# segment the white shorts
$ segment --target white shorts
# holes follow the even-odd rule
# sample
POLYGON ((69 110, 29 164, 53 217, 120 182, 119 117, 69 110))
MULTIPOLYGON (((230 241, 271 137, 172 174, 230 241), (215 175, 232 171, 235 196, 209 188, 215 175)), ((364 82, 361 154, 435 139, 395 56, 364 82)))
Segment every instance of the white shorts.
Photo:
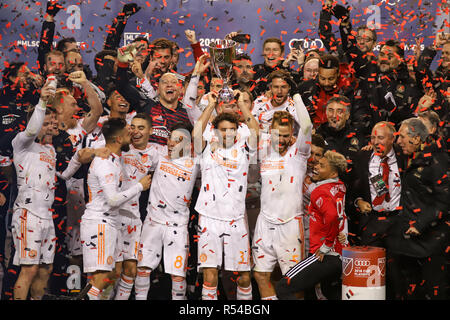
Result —
POLYGON ((248 224, 246 218, 244 218, 234 221, 224 221, 200 215, 199 214, 198 251, 198 269, 205 268, 216 268, 220 269, 223 262, 225 270, 230 271, 250 271, 250 252, 248 224))
POLYGON ((27 210, 19 208, 14 211, 12 219, 12 235, 16 251, 13 260, 13 265, 28 265, 51 264, 53 263, 55 252, 55 240, 56 242, 55 230, 53 220, 43 219, 33 214, 27 210))
POLYGON ((252 246, 252 252, 254 265, 253 270, 259 272, 272 272, 277 262, 283 275, 291 268, 305 258, 303 227, 303 220, 301 216, 295 218, 284 224, 274 224, 269 222, 261 215, 259 215, 256 223, 252 246))
POLYGON ((142 221, 138 218, 133 218, 122 216, 120 216, 121 225, 120 234, 121 245, 122 255, 122 260, 138 260, 138 252, 139 248, 142 225, 142 221))
POLYGON ((164 250, 164 271, 169 274, 177 276, 186 277, 187 262, 189 251, 189 234, 187 229, 187 225, 183 226, 170 226, 158 223, 148 218, 145 220, 142 228, 141 241, 139 252, 138 267, 147 267, 153 270, 158 267, 160 263, 163 250, 164 250))
POLYGON ((68 237, 66 237, 67 244, 69 253, 69 255, 73 257, 82 255, 82 249, 80 235, 80 225, 76 225, 78 226, 72 226, 68 232, 68 237))
POLYGON ((103 219, 82 219, 80 226, 80 232, 83 257, 83 269, 85 273, 100 271, 111 271, 115 268, 115 263, 121 261, 121 253, 119 231, 110 221, 103 219))

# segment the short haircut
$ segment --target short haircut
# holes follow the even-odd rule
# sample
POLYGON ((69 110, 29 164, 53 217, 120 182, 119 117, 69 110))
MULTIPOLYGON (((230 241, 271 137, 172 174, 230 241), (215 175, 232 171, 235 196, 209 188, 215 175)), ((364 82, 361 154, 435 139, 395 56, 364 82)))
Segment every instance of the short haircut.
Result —
POLYGON ((396 48, 396 51, 398 55, 402 58, 404 58, 404 48, 402 44, 398 41, 393 39, 390 39, 383 43, 382 44, 380 48, 380 52, 384 46, 387 46, 396 48))
POLYGON ((105 139, 106 143, 110 143, 113 142, 113 138, 121 131, 126 128, 127 124, 126 120, 121 118, 111 118, 104 122, 102 127, 101 131, 105 139))
POLYGON ((330 166, 334 168, 338 174, 339 175, 341 175, 345 173, 347 169, 347 161, 345 157, 341 154, 337 152, 329 150, 325 152, 324 157, 327 159, 330 166))
POLYGON ((75 38, 73 37, 68 37, 66 38, 62 38, 57 44, 56 49, 59 51, 64 52, 64 50, 66 46, 67 43, 75 43, 77 42, 75 38))
POLYGON ((326 145, 325 140, 322 135, 318 134, 313 134, 311 138, 311 144, 317 147, 321 148, 325 150, 326 149, 326 145))
POLYGON ((263 49, 267 43, 278 43, 280 47, 282 52, 284 52, 285 47, 283 42, 279 39, 274 37, 272 37, 265 39, 265 40, 263 44, 263 49))
POLYGON ((70 90, 67 88, 58 88, 56 91, 55 95, 53 100, 52 107, 55 107, 64 102, 64 100, 67 95, 71 95, 70 90))
POLYGON ((193 127, 189 122, 185 122, 179 121, 178 122, 177 121, 173 127, 172 126, 171 132, 173 132, 177 130, 185 131, 185 133, 188 133, 190 137, 192 130, 193 132, 193 127))
POLYGON ((150 44, 152 56, 155 50, 164 49, 168 49, 170 50, 170 54, 173 55, 173 42, 165 38, 160 38, 156 39, 150 44))
POLYGON ((113 93, 117 91, 118 93, 118 89, 115 83, 111 82, 109 83, 108 84, 106 89, 105 87, 105 93, 106 99, 109 99, 112 95, 113 93))
POLYGON ((64 60, 64 53, 61 51, 55 49, 53 50, 52 50, 45 54, 45 62, 47 62, 48 57, 51 55, 55 56, 59 56, 63 58, 64 60))
POLYGON ((371 32, 373 41, 376 42, 377 40, 377 35, 375 30, 363 25, 364 26, 359 26, 357 29, 358 34, 360 30, 367 30, 371 32))
POLYGON ((419 137, 421 142, 425 142, 428 138, 429 134, 428 130, 425 125, 420 119, 416 118, 411 118, 404 120, 401 122, 401 126, 405 125, 408 129, 408 136, 413 138, 418 136, 419 137))
POLYGON ((139 36, 135 38, 132 42, 132 43, 144 41, 145 42, 148 44, 149 44, 149 40, 145 37, 143 36, 139 36))
POLYGON ((142 119, 146 121, 150 128, 152 127, 152 119, 148 114, 141 112, 142 113, 138 113, 133 117, 133 121, 135 119, 142 119))
POLYGON ((252 61, 250 56, 249 55, 245 53, 240 53, 242 54, 237 54, 235 58, 235 61, 246 60, 252 61))
POLYGON ((339 59, 335 56, 330 54, 325 54, 321 56, 319 60, 319 68, 330 69, 337 69, 339 72, 340 64, 339 59))
POLYGON ((284 69, 277 69, 279 70, 272 71, 269 75, 266 82, 270 84, 274 79, 279 78, 280 78, 288 83, 291 87, 295 86, 295 83, 292 76, 290 72, 284 69))
POLYGON ((244 93, 247 93, 252 104, 253 104, 254 100, 254 98, 252 93, 249 88, 241 89, 241 88, 238 90, 244 93))
POLYGON ((279 126, 288 126, 292 128, 293 128, 294 124, 294 119, 292 115, 289 112, 285 111, 276 111, 273 115, 272 122, 270 127, 273 128, 276 123, 279 126))
POLYGON ((396 130, 394 126, 391 122, 385 121, 381 121, 377 123, 376 123, 373 128, 380 127, 387 127, 391 135, 394 136, 396 130))
MULTIPOLYGON (((56 114, 56 111, 53 106, 46 105, 45 115, 48 115, 54 113, 56 114)), ((33 113, 34 113, 35 107, 32 107, 27 113, 27 123, 29 122, 31 118, 33 113)))
POLYGON ((25 62, 12 62, 14 63, 10 63, 3 71, 3 78, 2 80, 5 86, 13 84, 13 81, 9 79, 9 77, 13 77, 13 78, 17 77, 18 73, 22 67, 23 66, 25 65, 25 62))
POLYGON ((426 111, 419 112, 417 116, 422 117, 428 120, 435 129, 439 128, 439 125, 441 121, 439 116, 435 111, 431 110, 424 110, 426 111))
POLYGON ((351 103, 350 99, 345 96, 341 95, 336 95, 338 96, 334 96, 327 101, 327 108, 330 104, 335 103, 337 103, 346 106, 346 109, 349 114, 351 111, 351 103))
POLYGON ((215 117, 212 122, 213 128, 218 129, 219 124, 223 121, 227 121, 235 124, 237 129, 239 126, 239 121, 238 117, 234 114, 228 113, 221 113, 215 117))
POLYGON ((109 55, 115 57, 117 57, 117 51, 111 50, 102 50, 95 55, 94 62, 94 66, 97 72, 100 70, 104 62, 104 57, 109 55))

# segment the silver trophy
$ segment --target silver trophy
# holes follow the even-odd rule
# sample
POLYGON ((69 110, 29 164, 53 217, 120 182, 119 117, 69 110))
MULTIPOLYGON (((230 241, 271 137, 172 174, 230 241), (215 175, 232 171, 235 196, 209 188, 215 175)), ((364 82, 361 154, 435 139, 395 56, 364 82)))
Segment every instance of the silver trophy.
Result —
POLYGON ((234 98, 233 92, 229 86, 229 83, 232 75, 233 69, 233 62, 235 59, 236 52, 235 48, 236 46, 236 42, 232 40, 217 40, 209 45, 210 58, 211 64, 213 68, 215 73, 219 78, 223 80, 223 87, 218 94, 218 103, 222 102, 227 104, 232 102, 234 98))

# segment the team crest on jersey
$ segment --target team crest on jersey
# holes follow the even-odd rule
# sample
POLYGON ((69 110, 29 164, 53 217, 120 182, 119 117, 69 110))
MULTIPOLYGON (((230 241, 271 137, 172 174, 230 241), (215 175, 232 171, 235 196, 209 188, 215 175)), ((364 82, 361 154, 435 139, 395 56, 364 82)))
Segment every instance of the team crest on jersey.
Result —
POLYGON ((37 254, 36 250, 30 250, 29 253, 29 257, 31 258, 35 258, 37 254))
POLYGON ((141 162, 143 163, 146 163, 148 160, 148 154, 142 154, 141 158, 141 162))
POLYGON ((321 207, 323 204, 323 200, 320 196, 316 201, 316 205, 318 208, 322 208, 321 207))
POLYGON ((192 159, 189 159, 185 161, 185 167, 190 168, 195 164, 193 163, 192 159))
POLYGON ((204 253, 202 253, 199 257, 200 262, 204 262, 202 263, 206 262, 207 258, 207 255, 204 253))
POLYGON ((237 149, 233 149, 232 152, 232 154, 233 158, 237 158, 238 153, 237 149))
POLYGON ((343 273, 345 276, 349 276, 353 269, 353 258, 345 257, 342 258, 343 269, 343 273))
POLYGON ((114 262, 114 260, 112 256, 108 256, 107 260, 107 264, 110 265, 112 265, 114 262))

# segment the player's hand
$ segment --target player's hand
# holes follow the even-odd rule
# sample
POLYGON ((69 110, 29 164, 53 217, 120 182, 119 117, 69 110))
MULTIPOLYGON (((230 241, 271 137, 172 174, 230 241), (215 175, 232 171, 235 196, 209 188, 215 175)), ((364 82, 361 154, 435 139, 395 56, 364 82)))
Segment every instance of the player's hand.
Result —
POLYGON ((139 182, 143 187, 143 191, 145 191, 149 189, 151 184, 151 176, 149 175, 147 175, 142 178, 141 179, 139 182))
POLYGON ((131 66, 131 71, 134 73, 137 78, 142 79, 145 77, 145 76, 143 72, 141 63, 135 60, 136 61, 131 62, 130 68, 131 66))
POLYGON ((56 89, 54 87, 50 86, 50 81, 47 81, 41 90, 40 97, 43 101, 48 102, 54 99, 56 93, 56 89))
POLYGON ((338 235, 338 240, 340 243, 340 244, 344 246, 347 242, 347 237, 345 233, 344 232, 340 232, 338 235))
POLYGON ((38 74, 30 73, 30 78, 29 78, 31 82, 32 82, 35 87, 35 88, 39 88, 43 86, 45 81, 43 77, 42 76, 38 74))
POLYGON ((194 30, 187 29, 186 31, 185 29, 185 35, 187 39, 190 43, 190 44, 194 44, 197 43, 196 34, 194 30))
POLYGON ((369 144, 361 148, 362 151, 369 151, 373 150, 373 145, 369 143, 369 144))
POLYGON ((207 94, 208 102, 208 106, 213 106, 215 107, 217 103, 218 93, 214 91, 212 91, 207 94))
POLYGON ((225 40, 233 40, 231 39, 239 34, 240 33, 236 32, 231 32, 229 33, 225 36, 225 40))
POLYGON ((320 262, 322 262, 324 258, 325 254, 320 251, 320 247, 315 253, 315 255, 320 262))
POLYGON ((128 44, 130 45, 118 49, 117 54, 118 61, 122 63, 130 63, 135 60, 134 59, 136 55, 137 51, 136 47, 137 43, 133 42, 135 43, 128 44))
POLYGON ((195 67, 193 71, 193 75, 197 75, 199 76, 205 72, 209 67, 211 63, 210 61, 205 61, 209 58, 209 54, 205 53, 202 55, 201 55, 196 63, 195 67))
POLYGON ((71 73, 70 73, 68 77, 68 79, 74 83, 77 83, 81 85, 85 85, 87 82, 88 81, 84 72, 82 71, 75 71, 71 73))
POLYGON ((78 151, 78 161, 83 164, 87 164, 91 162, 95 156, 95 150, 91 148, 83 148, 78 151))
POLYGON ((360 198, 357 202, 357 205, 361 212, 365 214, 370 213, 372 210, 371 204, 361 199, 360 198))
POLYGON ((0 193, 0 206, 3 206, 6 202, 6 198, 3 193, 0 193))
POLYGON ((47 0, 47 5, 46 12, 47 14, 53 17, 59 12, 62 7, 58 2, 58 0, 49 0, 48 2, 47 0))
POLYGON ((421 98, 419 101, 419 112, 422 111, 424 111, 430 108, 436 101, 436 99, 437 95, 435 91, 431 89, 432 90, 427 91, 421 98))
POLYGON ((139 6, 135 3, 128 3, 124 5, 123 8, 122 12, 124 13, 127 18, 138 12, 141 8, 140 6, 139 6))
POLYGON ((411 235, 416 236, 420 235, 420 233, 415 227, 411 226, 410 227, 405 233, 407 235, 411 235))

